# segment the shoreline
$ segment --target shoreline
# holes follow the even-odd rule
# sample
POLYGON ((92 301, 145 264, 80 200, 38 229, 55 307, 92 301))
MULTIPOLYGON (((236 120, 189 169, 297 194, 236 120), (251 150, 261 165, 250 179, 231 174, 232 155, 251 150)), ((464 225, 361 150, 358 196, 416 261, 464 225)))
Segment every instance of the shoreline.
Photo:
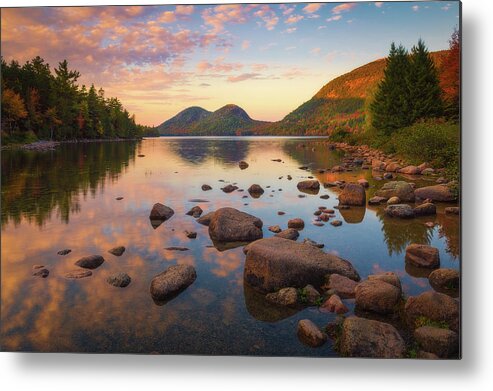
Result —
POLYGON ((45 140, 40 140, 35 142, 24 144, 20 144, 2 145, 0 150, 16 150, 39 151, 46 151, 55 150, 56 147, 62 144, 90 143, 107 142, 139 141, 143 138, 116 138, 114 139, 86 139, 64 140, 59 141, 45 140))

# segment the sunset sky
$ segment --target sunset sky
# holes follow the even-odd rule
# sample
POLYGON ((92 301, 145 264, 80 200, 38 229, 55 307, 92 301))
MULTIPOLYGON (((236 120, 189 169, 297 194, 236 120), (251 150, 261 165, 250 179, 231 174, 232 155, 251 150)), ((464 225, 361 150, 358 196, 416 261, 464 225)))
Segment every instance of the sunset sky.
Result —
POLYGON ((148 125, 157 125, 188 106, 197 105, 212 111, 228 103, 240 104, 255 120, 279 120, 309 98, 331 79, 354 68, 386 55, 391 42, 401 43, 410 48, 421 36, 431 50, 447 49, 451 32, 459 23, 459 2, 391 2, 234 5, 196 5, 23 8, 2 9, 1 24, 2 56, 8 61, 16 59, 22 62, 39 55, 53 66, 63 59, 68 59, 70 67, 81 71, 80 84, 102 86, 109 96, 117 96, 129 111, 136 114, 137 122, 148 125))

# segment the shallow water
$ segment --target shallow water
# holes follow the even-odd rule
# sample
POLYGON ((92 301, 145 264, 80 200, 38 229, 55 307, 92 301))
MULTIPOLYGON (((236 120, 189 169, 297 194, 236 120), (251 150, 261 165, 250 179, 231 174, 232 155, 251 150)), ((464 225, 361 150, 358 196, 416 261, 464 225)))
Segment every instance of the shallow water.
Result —
MULTIPOLYGON (((337 206, 337 190, 322 188, 318 194, 298 198, 297 181, 312 175, 322 181, 368 179, 371 186, 367 193, 367 199, 385 182, 373 180, 371 171, 360 170, 338 174, 319 174, 318 169, 335 166, 343 156, 342 151, 328 151, 322 139, 270 138, 170 138, 148 139, 138 142, 110 142, 62 145, 54 151, 42 152, 2 151, 1 336, 2 350, 45 351, 278 355, 335 356, 331 342, 315 349, 304 346, 296 337, 296 321, 307 317, 322 327, 336 317, 312 307, 297 312, 268 305, 261 296, 243 284, 244 255, 241 248, 220 251, 213 247, 206 228, 185 214, 193 205, 200 205, 205 213, 224 206, 231 206, 261 218, 264 223, 264 237, 273 236, 266 227, 278 224, 285 229, 288 219, 300 216, 307 223, 298 240, 309 238, 325 245, 324 251, 331 252, 351 261, 362 277, 381 271, 394 271, 400 276, 405 296, 431 290, 425 273, 404 267, 404 248, 411 242, 428 243, 440 249, 441 267, 459 268, 459 217, 444 215, 444 205, 439 206, 437 216, 403 221, 384 217, 383 206, 335 211, 343 226, 312 226, 313 213, 320 206, 337 206), (194 264, 198 277, 194 284, 165 305, 156 305, 148 292, 151 279, 171 264, 194 264), (69 281, 62 276, 75 268, 74 262, 81 257, 100 253, 107 261, 88 278, 69 281), (174 208, 175 215, 156 229, 151 226, 148 215, 156 201, 174 208), (106 282, 107 276, 120 271, 128 273, 133 280, 127 288, 115 288, 106 282), (252 183, 259 183, 266 191, 259 199, 242 198, 252 183), (31 277, 34 264, 45 265, 51 272, 46 279, 31 277), (235 183, 246 191, 226 194, 219 189, 227 183, 235 183), (121 258, 108 254, 108 249, 119 245, 127 247, 121 258), (163 250, 171 245, 189 247, 190 251, 178 252, 163 250), (197 239, 187 239, 183 230, 197 231, 197 239), (240 159, 250 163, 246 170, 238 169, 240 159), (60 256, 56 251, 71 248, 71 254, 60 256), (200 187, 207 182, 214 190, 203 192, 200 187), (425 221, 437 221, 435 228, 426 228, 425 221), (330 194, 329 200, 319 199, 321 194, 330 194), (299 170, 306 164, 312 171, 299 170), (190 202, 194 198, 209 202, 190 202)), ((426 178, 407 178, 422 186, 426 178)), ((345 300, 352 311, 353 301, 345 300)))

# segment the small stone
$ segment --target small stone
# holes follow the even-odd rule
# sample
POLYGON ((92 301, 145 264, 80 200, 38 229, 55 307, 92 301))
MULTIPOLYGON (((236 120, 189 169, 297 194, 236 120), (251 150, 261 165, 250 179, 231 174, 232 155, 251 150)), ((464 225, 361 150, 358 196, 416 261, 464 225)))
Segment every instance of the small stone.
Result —
POLYGON ((402 218, 413 218, 415 215, 413 208, 409 205, 405 204, 396 204, 394 205, 388 205, 385 209, 386 214, 391 217, 402 218))
POLYGON ((49 270, 45 268, 40 268, 42 269, 38 269, 33 272, 33 276, 38 277, 44 278, 48 277, 49 273, 49 270))
POLYGON ((392 196, 394 197, 390 197, 387 201, 387 205, 391 205, 400 204, 401 202, 400 198, 396 196, 392 196))
POLYGON ((220 189, 222 190, 222 191, 226 193, 230 193, 238 189, 238 186, 233 186, 235 185, 228 184, 228 185, 220 189))
POLYGON ((428 277, 430 284, 434 289, 444 293, 448 291, 455 291, 459 289, 460 274, 458 270, 447 268, 441 268, 433 271, 428 277))
POLYGON ((275 234, 274 236, 284 238, 284 239, 295 240, 299 237, 299 231, 296 229, 293 228, 289 228, 287 229, 275 234))
POLYGON ((123 246, 117 246, 119 247, 115 247, 107 251, 110 253, 116 256, 121 256, 125 251, 125 247, 123 246))
POLYGON ((270 293, 266 295, 266 300, 272 303, 283 306, 293 307, 298 304, 298 294, 296 288, 290 287, 284 288, 279 290, 279 291, 274 293, 270 293))
POLYGON ((459 346, 459 338, 457 333, 451 330, 427 326, 418 327, 414 332, 414 337, 423 350, 434 354, 440 357, 447 358, 458 352, 459 346))
POLYGON ((274 233, 278 233, 282 231, 280 227, 278 226, 280 225, 276 225, 274 226, 270 226, 269 225, 268 230, 274 233))
POLYGON ((285 215, 285 212, 281 211, 278 211, 277 214, 280 215, 285 215))
POLYGON ((296 218, 288 221, 288 228, 292 228, 301 230, 303 229, 305 225, 303 220, 300 218, 296 218))
POLYGON ((187 231, 186 229, 185 234, 187 237, 187 238, 191 239, 195 239, 197 236, 197 232, 193 231, 187 231))
POLYGON ((79 259, 75 264, 77 266, 87 269, 95 269, 101 265, 105 261, 103 257, 99 255, 90 255, 92 256, 87 256, 79 259))
POLYGON ((460 207, 446 207, 445 209, 445 213, 447 214, 451 214, 458 215, 460 214, 460 207))
POLYGON ((325 195, 321 195, 320 197, 321 199, 325 199, 325 200, 330 198, 330 196, 326 194, 325 195))
POLYGON ((318 347, 324 344, 327 340, 327 336, 311 321, 307 319, 303 319, 298 322, 297 331, 298 338, 304 343, 309 346, 314 347, 318 347))
POLYGON ((410 244, 406 249, 406 253, 405 260, 412 265, 417 267, 430 268, 438 268, 440 265, 439 251, 437 248, 426 245, 420 244, 410 244))
POLYGON ((212 189, 213 188, 209 185, 205 184, 201 186, 201 189, 204 191, 208 191, 212 189))
POLYGON ((61 250, 57 252, 57 254, 63 256, 68 254, 73 250, 69 249, 63 249, 65 250, 61 250))
POLYGON ((116 287, 120 287, 122 288, 127 286, 130 284, 131 280, 130 276, 126 273, 121 272, 110 276, 105 280, 110 284, 116 287))
POLYGON ((185 214, 191 216, 195 218, 199 218, 202 215, 203 211, 199 205, 193 207, 185 214))
POLYGON ((249 167, 249 164, 248 163, 244 161, 240 161, 239 163, 239 167, 242 171, 243 170, 249 167))
POLYGON ((65 276, 65 278, 70 279, 77 279, 86 278, 92 276, 92 272, 90 270, 78 269, 66 273, 65 276))
POLYGON ((335 295, 331 295, 329 299, 327 299, 322 305, 320 309, 325 310, 339 314, 343 314, 348 312, 349 310, 346 305, 342 302, 339 296, 335 295))
POLYGON ((337 274, 330 274, 327 285, 330 290, 334 290, 341 298, 355 298, 355 289, 358 284, 357 282, 344 276, 337 274))
POLYGON ((332 220, 334 221, 330 222, 330 224, 336 227, 340 226, 342 225, 342 221, 338 220, 332 220))
POLYGON ((187 251, 190 249, 186 247, 182 247, 172 246, 170 247, 163 248, 166 250, 171 251, 187 251))
POLYGON ((114 199, 118 200, 121 200, 125 198, 123 197, 119 196, 121 197, 117 197, 114 199))
POLYGON ((305 238, 303 242, 305 244, 306 244, 319 248, 323 248, 324 246, 324 244, 322 243, 318 243, 308 238, 305 238))

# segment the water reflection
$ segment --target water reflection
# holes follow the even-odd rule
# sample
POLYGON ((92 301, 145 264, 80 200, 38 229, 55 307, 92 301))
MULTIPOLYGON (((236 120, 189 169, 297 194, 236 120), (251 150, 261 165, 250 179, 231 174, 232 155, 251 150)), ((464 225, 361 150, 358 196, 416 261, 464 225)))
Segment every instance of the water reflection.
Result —
MULTIPOLYGON (((6 151, 2 154, 1 339, 4 350, 225 354, 292 355, 334 355, 330 347, 313 350, 298 342, 295 331, 297 319, 308 317, 322 325, 332 317, 312 308, 299 311, 275 306, 243 283, 244 256, 241 245, 211 243, 207 228, 185 213, 197 204, 207 213, 223 206, 234 207, 261 218, 264 223, 264 237, 272 236, 267 227, 274 224, 286 229, 289 218, 301 217, 308 223, 320 205, 331 208, 337 205, 337 189, 320 189, 319 194, 298 198, 297 182, 311 175, 322 181, 369 179, 368 197, 384 182, 372 180, 370 172, 321 173, 317 170, 339 164, 342 153, 328 151, 323 141, 268 138, 249 138, 228 140, 160 139, 145 140, 140 143, 99 143, 67 145, 48 153, 6 151), (154 276, 174 264, 191 264, 197 269, 197 280, 177 297, 161 306, 154 305, 148 286, 154 276), (81 280, 68 280, 63 277, 80 257, 100 253, 106 260, 91 277, 81 280), (172 207, 176 213, 154 230, 149 222, 149 212, 156 201, 172 207), (106 278, 116 272, 127 272, 133 280, 128 287, 121 289, 107 284, 106 278), (32 277, 32 264, 41 264, 51 271, 46 279, 32 277), (246 190, 255 182, 266 190, 261 198, 252 198, 246 190), (224 183, 235 183, 246 191, 226 194, 220 190, 224 183), (110 255, 107 250, 122 244, 127 248, 121 258, 110 255), (182 252, 164 250, 173 246, 190 248, 182 252), (69 255, 59 256, 56 252, 65 248, 73 249, 69 255), (197 239, 186 238, 185 230, 197 232, 197 239), (250 166, 242 171, 236 163, 242 159, 250 166), (200 189, 205 182, 213 189, 205 192, 200 189), (313 170, 299 170, 302 165, 309 165, 313 170), (320 199, 320 195, 330 195, 329 199, 320 199)), ((459 217, 445 215, 441 206, 433 219, 438 225, 431 229, 424 226, 425 218, 406 221, 385 218, 382 207, 335 210, 336 218, 347 222, 340 227, 306 225, 298 240, 309 238, 325 245, 324 250, 350 260, 363 277, 377 271, 396 271, 401 278, 405 294, 414 294, 431 289, 425 275, 407 269, 402 251, 409 242, 429 243, 439 248, 443 267, 458 267, 459 241, 459 217)))

